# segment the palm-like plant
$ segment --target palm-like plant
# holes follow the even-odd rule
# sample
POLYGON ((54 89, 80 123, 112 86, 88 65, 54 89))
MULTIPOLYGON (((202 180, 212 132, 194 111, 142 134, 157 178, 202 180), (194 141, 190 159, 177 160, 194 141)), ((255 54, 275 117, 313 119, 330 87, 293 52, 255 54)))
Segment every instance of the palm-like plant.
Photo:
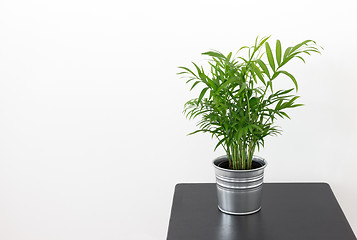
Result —
POLYGON ((218 139, 215 149, 222 145, 229 159, 229 168, 236 170, 251 169, 254 151, 264 146, 264 137, 278 134, 282 131, 273 123, 278 118, 290 118, 285 111, 289 109, 304 105, 295 102, 299 97, 292 92, 298 90, 298 85, 294 75, 282 69, 291 59, 298 58, 305 62, 303 54, 309 55, 313 52, 320 53, 319 49, 315 42, 311 40, 304 41, 292 47, 288 47, 283 53, 280 41, 276 40, 275 57, 268 42, 269 36, 256 40, 253 47, 243 46, 234 57, 231 51, 227 56, 217 51, 210 51, 201 54, 211 57, 208 61, 210 72, 206 73, 203 68, 194 63, 194 70, 184 67, 178 67, 184 71, 177 74, 183 74, 188 79, 186 83, 192 83, 191 90, 201 84, 203 87, 198 98, 191 99, 185 105, 186 118, 193 119, 200 116, 200 120, 197 124, 199 130, 189 133, 207 132, 218 139), (294 83, 294 88, 276 91, 273 87, 273 83, 279 75, 286 75, 294 83), (248 52, 246 58, 239 55, 243 49, 248 52), (262 60, 265 52, 269 64, 262 60))

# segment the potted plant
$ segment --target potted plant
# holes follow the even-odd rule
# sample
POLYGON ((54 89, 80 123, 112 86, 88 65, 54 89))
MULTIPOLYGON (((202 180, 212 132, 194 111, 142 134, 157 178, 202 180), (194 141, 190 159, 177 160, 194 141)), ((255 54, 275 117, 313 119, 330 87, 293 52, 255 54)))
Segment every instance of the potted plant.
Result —
POLYGON ((202 86, 198 97, 190 100, 185 104, 184 111, 188 119, 201 118, 197 124, 198 130, 191 133, 206 132, 218 140, 215 150, 220 146, 225 150, 226 155, 216 158, 213 163, 215 169, 218 203, 218 207, 222 212, 239 215, 249 214, 260 211, 264 169, 267 165, 265 159, 254 155, 255 151, 264 146, 265 136, 281 134, 281 129, 274 124, 277 118, 290 118, 286 110, 304 105, 296 102, 299 97, 295 94, 298 90, 297 81, 292 74, 283 69, 290 60, 298 58, 304 62, 304 54, 320 53, 319 48, 313 40, 306 40, 294 46, 282 49, 281 42, 277 39, 274 54, 268 42, 269 37, 257 38, 253 47, 244 46, 233 56, 231 51, 227 56, 217 51, 210 51, 201 54, 209 57, 208 63, 209 69, 208 71, 193 62, 193 70, 186 67, 178 67, 184 71, 178 73, 187 79, 187 83, 192 83, 191 90, 197 87, 202 86), (283 76, 292 81, 292 89, 274 89, 274 83, 283 76))

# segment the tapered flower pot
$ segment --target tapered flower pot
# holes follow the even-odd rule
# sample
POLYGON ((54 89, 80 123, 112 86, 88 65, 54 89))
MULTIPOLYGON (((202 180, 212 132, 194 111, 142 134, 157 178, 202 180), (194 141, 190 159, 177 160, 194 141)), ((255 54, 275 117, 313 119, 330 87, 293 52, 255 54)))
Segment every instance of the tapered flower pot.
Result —
POLYGON ((245 215, 257 212, 261 209, 261 204, 263 185, 264 169, 267 165, 265 159, 255 156, 253 158, 252 170, 232 170, 228 168, 228 156, 222 156, 215 159, 213 163, 215 169, 218 204, 218 208, 224 213, 238 215, 245 215))

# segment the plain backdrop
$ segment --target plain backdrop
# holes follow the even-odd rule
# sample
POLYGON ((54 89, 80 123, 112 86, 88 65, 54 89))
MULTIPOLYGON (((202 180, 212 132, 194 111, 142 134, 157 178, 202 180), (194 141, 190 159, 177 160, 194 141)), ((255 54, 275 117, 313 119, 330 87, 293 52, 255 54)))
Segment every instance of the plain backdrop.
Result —
MULTIPOLYGON (((268 160, 265 182, 326 182, 330 184, 353 230, 357 233, 357 159, 356 155, 357 139, 356 75, 357 63, 356 1, 275 1, 271 0, 231 1, 162 1, 66 0, 58 1, 36 0, 0 0, 0 240, 52 240, 137 239, 154 240, 166 238, 174 187, 179 182, 215 182, 211 160, 225 153, 221 150, 212 151, 216 142, 207 135, 185 136, 195 129, 195 121, 187 121, 182 113, 184 101, 196 96, 176 74, 179 66, 191 66, 191 60, 203 65, 205 58, 199 54, 212 48, 226 53, 237 50, 244 45, 252 45, 257 35, 262 36, 271 35, 271 45, 279 38, 284 48, 312 38, 325 49, 322 55, 307 57, 307 65, 297 60, 290 63, 287 69, 293 73, 299 82, 301 101, 306 106, 289 112, 293 120, 282 120, 277 123, 284 131, 282 136, 267 138, 264 150, 256 154, 268 160)), ((293 87, 288 79, 277 79, 277 86, 293 87)))

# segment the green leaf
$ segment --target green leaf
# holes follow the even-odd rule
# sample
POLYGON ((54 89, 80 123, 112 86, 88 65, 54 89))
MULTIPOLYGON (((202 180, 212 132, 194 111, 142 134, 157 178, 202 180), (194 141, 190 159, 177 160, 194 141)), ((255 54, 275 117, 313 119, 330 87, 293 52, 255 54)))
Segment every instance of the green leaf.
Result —
POLYGON ((277 104, 275 108, 275 110, 279 110, 282 108, 280 108, 283 101, 284 100, 280 100, 277 104))
POLYGON ((186 135, 191 135, 195 134, 199 132, 207 132, 204 130, 198 129, 200 130, 197 130, 186 135))
POLYGON ((289 119, 291 118, 288 116, 289 115, 284 112, 279 112, 280 114, 288 118, 289 119))
POLYGON ((245 59, 241 57, 238 57, 238 59, 240 59, 244 61, 246 63, 247 63, 249 62, 245 59))
POLYGON ((292 53, 299 48, 304 45, 305 45, 310 42, 315 42, 311 40, 307 40, 303 41, 303 42, 298 44, 291 49, 291 53, 292 53))
POLYGON ((270 74, 268 69, 266 65, 262 60, 258 59, 256 60, 255 60, 259 65, 262 69, 265 74, 270 78, 270 74))
POLYGON ((289 93, 295 89, 293 88, 290 89, 281 91, 280 94, 283 95, 289 93))
POLYGON ((237 97, 247 88, 247 84, 246 83, 242 83, 242 84, 240 88, 237 93, 238 94, 233 95, 236 97, 237 97))
POLYGON ((259 36, 257 36, 255 40, 254 48, 255 47, 257 46, 259 36))
POLYGON ((227 56, 227 60, 229 61, 232 55, 232 52, 230 52, 227 56))
POLYGON ((216 144, 216 145, 214 149, 214 151, 227 139, 223 138, 216 144))
POLYGON ((262 128, 261 128, 258 126, 254 124, 250 125, 255 128, 259 131, 263 131, 262 128))
POLYGON ((231 83, 235 82, 237 79, 234 77, 229 78, 227 81, 226 81, 221 84, 217 90, 217 92, 223 89, 228 85, 231 83))
POLYGON ((203 89, 200 94, 198 99, 198 103, 200 103, 206 92, 207 92, 208 88, 207 87, 203 89))
POLYGON ((186 84, 192 81, 193 80, 198 79, 196 78, 189 78, 186 82, 186 84))
POLYGON ((272 93, 273 93, 273 89, 272 82, 271 80, 267 82, 267 86, 269 86, 272 93))
POLYGON ((270 37, 271 36, 266 36, 268 37, 265 37, 262 39, 257 47, 258 50, 270 37))
POLYGON ((250 107, 252 108, 253 107, 254 108, 256 104, 257 106, 258 102, 259 101, 257 97, 252 97, 249 101, 250 107))
POLYGON ((281 61, 282 50, 281 49, 281 44, 280 40, 277 40, 276 45, 276 57, 278 65, 280 65, 281 61))
POLYGON ((275 79, 280 73, 280 71, 276 72, 275 72, 271 78, 271 80, 275 79))
POLYGON ((304 106, 304 104, 294 104, 290 106, 290 108, 301 107, 299 106, 304 106))
POLYGON ((200 81, 196 81, 192 86, 190 89, 190 92, 199 82, 200 84, 200 81))
POLYGON ((271 67, 274 72, 275 70, 275 65, 274 60, 270 46, 268 42, 265 42, 266 51, 268 60, 271 67))
POLYGON ((243 130, 243 136, 241 137, 245 138, 247 136, 248 132, 248 128, 247 127, 243 127, 242 132, 243 130))
POLYGON ((210 51, 202 53, 202 55, 207 55, 212 57, 221 58, 219 59, 224 58, 226 57, 221 53, 217 51, 210 51))
MULTIPOLYGON (((202 74, 202 73, 200 69, 197 65, 196 63, 192 62, 192 63, 195 67, 199 76, 200 78, 202 74)), ((202 80, 204 80, 203 78, 202 80)))
POLYGON ((236 139, 240 140, 242 137, 244 133, 243 130, 243 128, 240 128, 237 135, 236 139))
POLYGON ((244 46, 240 48, 237 52, 237 53, 244 49, 249 48, 248 46, 244 46))
MULTIPOLYGON (((190 73, 197 78, 196 74, 194 74, 192 70, 191 70, 186 67, 177 67, 179 68, 187 71, 187 73, 190 73)), ((184 72, 179 73, 181 74, 184 72)))
POLYGON ((263 83, 265 86, 266 84, 266 83, 263 76, 257 66, 253 64, 253 71, 263 83))
POLYGON ((283 58, 284 61, 288 56, 290 53, 291 47, 288 47, 285 51, 283 58))
POLYGON ((298 91, 298 85, 296 80, 294 76, 286 71, 279 71, 282 73, 288 76, 293 82, 295 86, 296 91, 298 91))
POLYGON ((300 56, 295 56, 297 57, 303 61, 305 63, 306 63, 304 59, 305 58, 303 58, 300 56))

